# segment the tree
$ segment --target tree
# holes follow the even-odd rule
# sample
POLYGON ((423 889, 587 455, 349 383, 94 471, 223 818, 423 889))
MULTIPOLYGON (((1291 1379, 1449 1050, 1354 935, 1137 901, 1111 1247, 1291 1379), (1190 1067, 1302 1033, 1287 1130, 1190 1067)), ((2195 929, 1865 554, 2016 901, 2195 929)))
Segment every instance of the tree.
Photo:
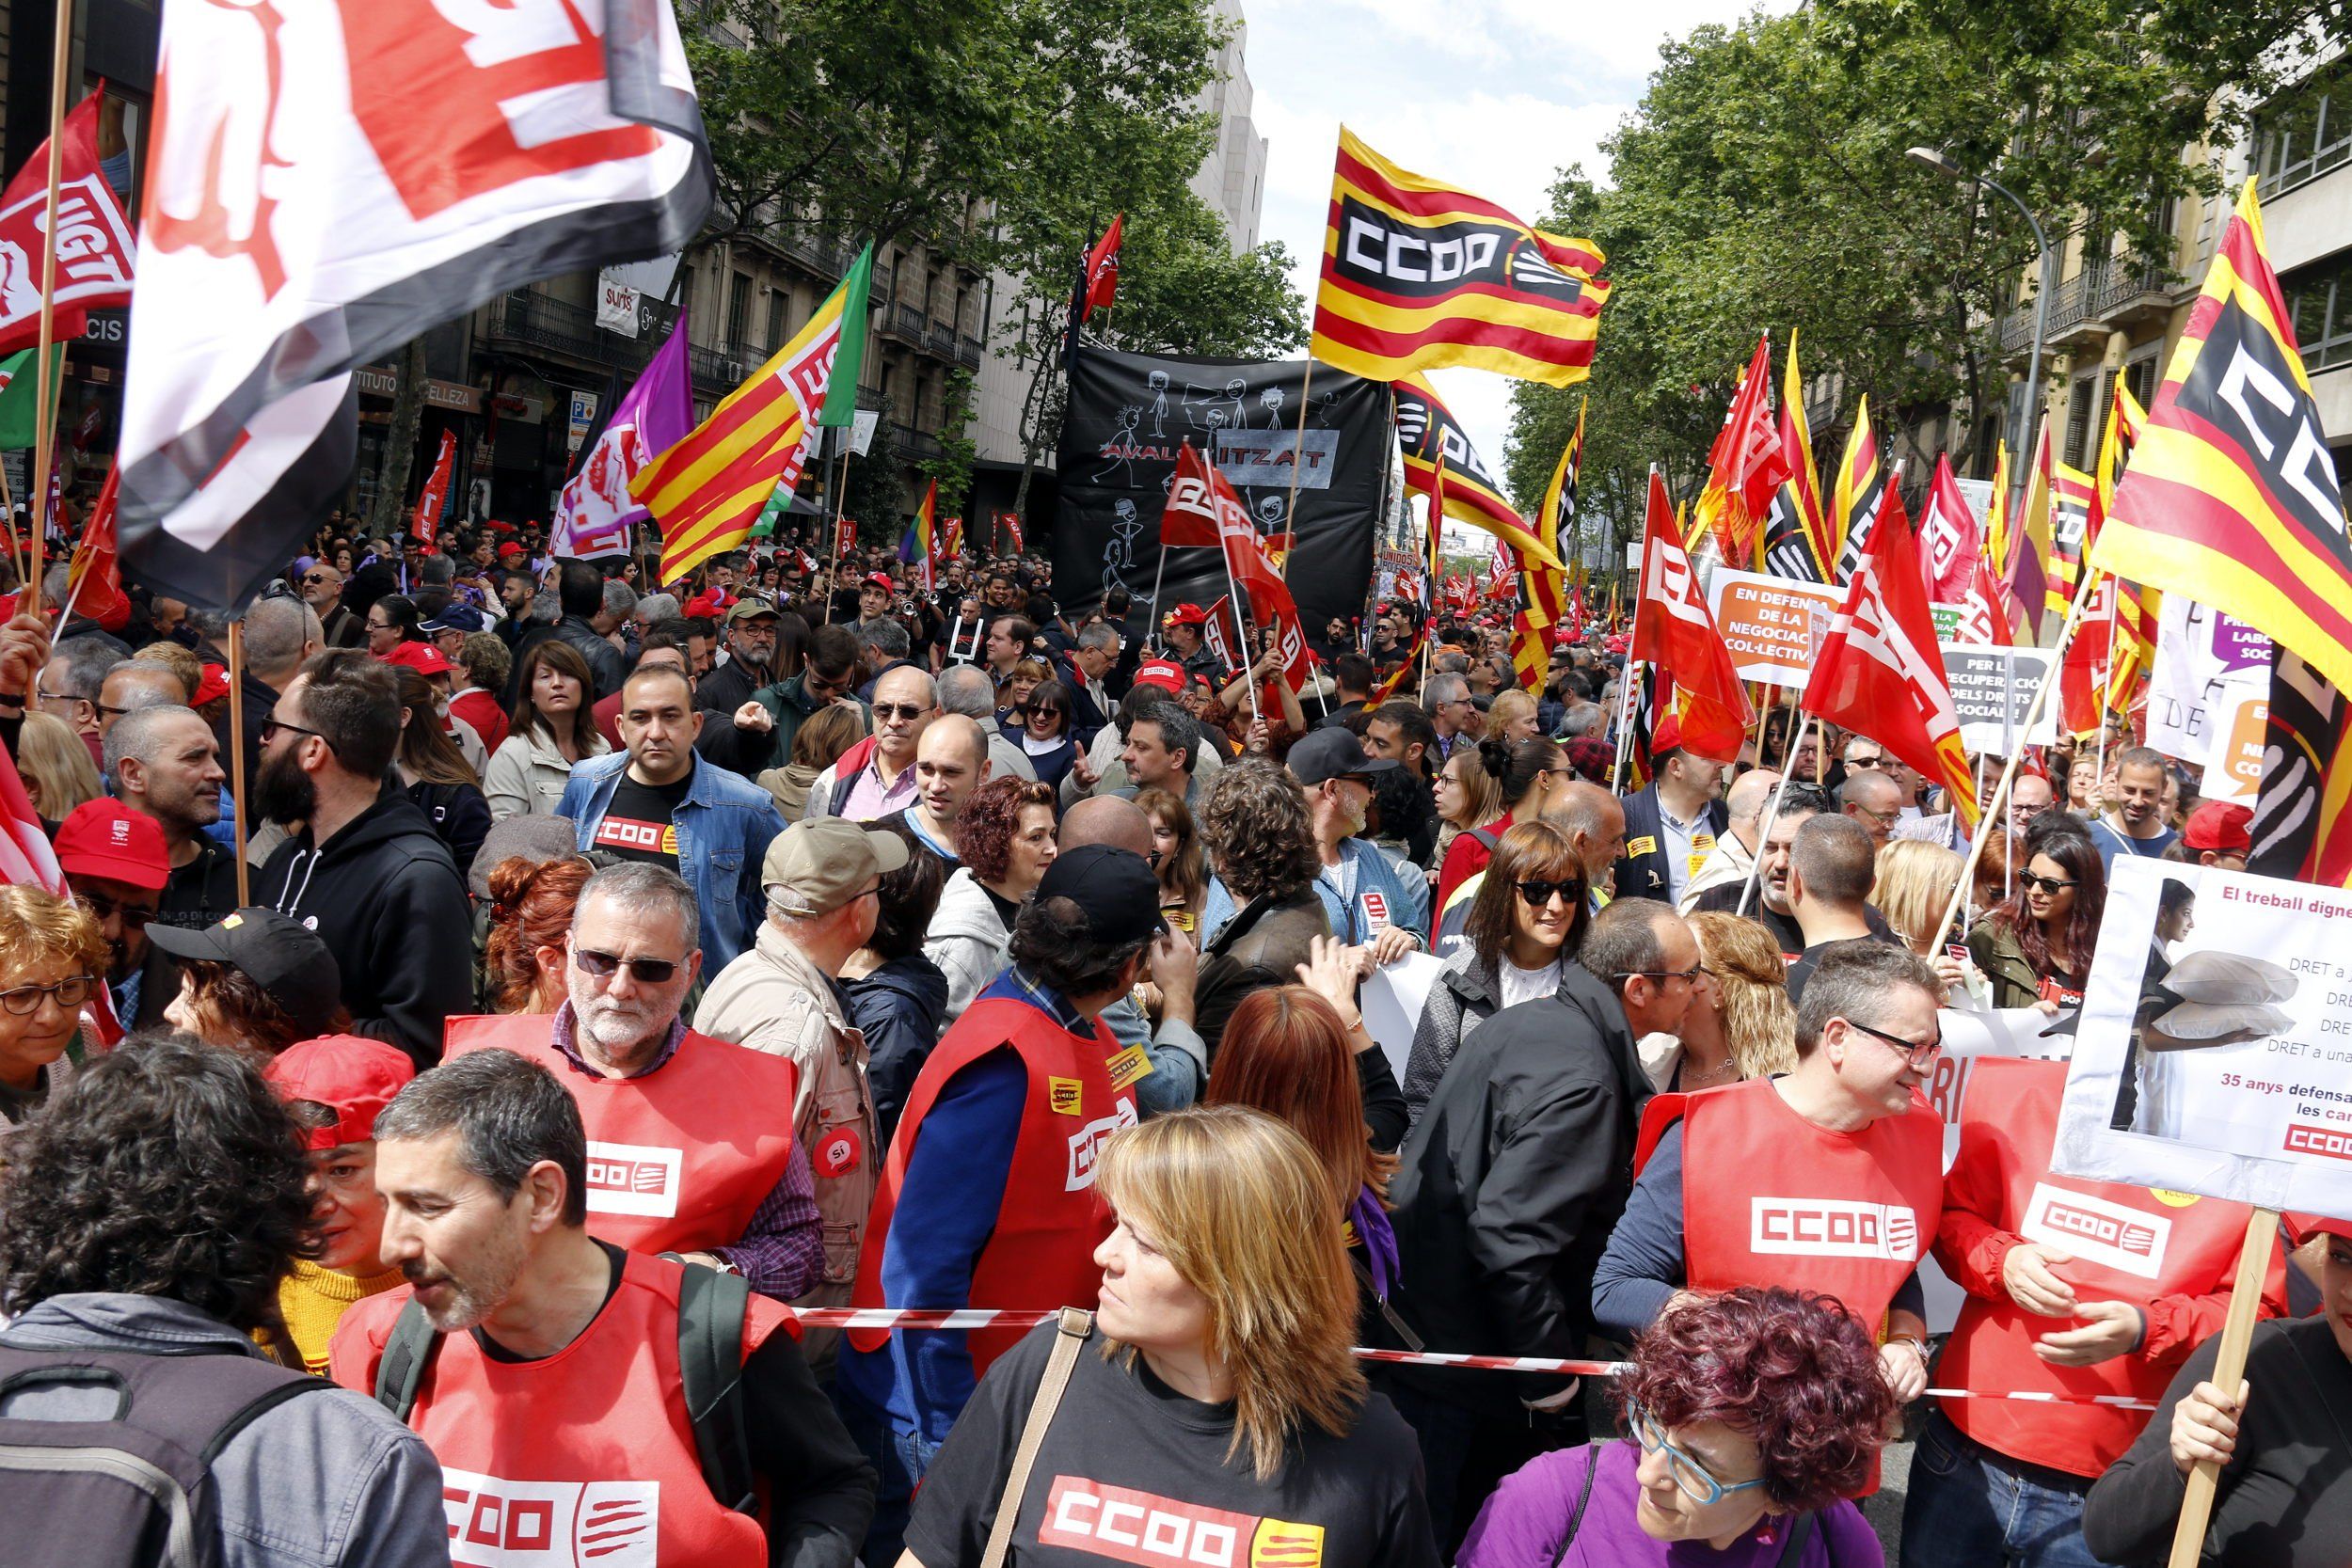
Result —
POLYGON ((428 368, 425 339, 421 334, 405 344, 400 362, 392 408, 387 428, 368 528, 374 536, 397 541, 406 531, 406 490, 418 438, 428 368))
POLYGON ((969 497, 972 472, 977 449, 969 428, 974 412, 973 394, 976 378, 971 371, 960 367, 948 374, 943 389, 943 416, 940 433, 941 455, 919 462, 917 469, 926 479, 938 483, 940 518, 960 514, 969 497))

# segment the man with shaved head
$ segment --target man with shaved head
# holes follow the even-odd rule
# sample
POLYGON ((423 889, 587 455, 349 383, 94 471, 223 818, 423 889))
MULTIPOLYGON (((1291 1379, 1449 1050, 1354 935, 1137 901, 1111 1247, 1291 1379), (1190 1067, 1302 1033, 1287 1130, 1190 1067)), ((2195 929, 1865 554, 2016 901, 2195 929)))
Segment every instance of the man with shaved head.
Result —
POLYGON ((1603 787, 1581 780, 1562 784, 1541 813, 1541 818, 1567 836, 1582 865, 1595 912, 1613 895, 1613 875, 1616 862, 1624 856, 1627 827, 1622 801, 1603 787))
POLYGON ((806 816, 837 816, 859 822, 880 820, 902 813, 915 803, 917 743, 938 710, 934 678, 915 665, 900 664, 888 669, 875 681, 872 699, 873 735, 850 748, 811 784, 806 816))
MULTIPOLYGON (((176 927, 202 930, 238 909, 234 852, 207 834, 223 815, 223 770, 212 731, 196 712, 176 702, 143 704, 115 718, 104 741, 105 769, 115 796, 128 809, 155 820, 162 830, 168 870, 153 921, 176 927)), ((151 1016, 157 1016, 180 989, 179 963, 150 942, 140 994, 151 1016)), ((170 676, 167 666, 146 666, 170 676)))
POLYGON ((1734 780, 1725 792, 1726 828, 1696 876, 1685 889, 1680 908, 1685 914, 1694 911, 1696 896, 1713 887, 1745 881, 1762 837, 1762 819, 1782 776, 1777 772, 1756 768, 1734 780))
MULTIPOLYGON (((1199 953, 1187 936, 1171 928, 1162 931, 1147 950, 1149 978, 1159 992, 1159 1022, 1156 1032, 1130 994, 1100 1014, 1120 1048, 1140 1047, 1152 1065, 1134 1085, 1139 1113, 1146 1117, 1183 1108, 1198 1101, 1207 1079, 1206 1046, 1195 1027, 1199 953)), ((1090 844, 1130 850, 1149 861, 1154 850, 1151 819, 1130 800, 1106 795, 1081 800, 1064 815, 1056 840, 1061 855, 1090 844)))
MULTIPOLYGON (((938 857, 951 874, 961 862, 955 831, 964 804, 992 773, 986 732, 978 721, 961 714, 942 714, 927 724, 917 743, 914 764, 914 798, 911 805, 880 820, 883 825, 903 824, 927 851, 938 857)), ((877 717, 883 696, 877 689, 877 717)))
POLYGON ((1867 828, 1847 816, 1823 814, 1803 822, 1792 839, 1787 876, 1788 899, 1805 943, 1797 960, 1788 966, 1787 983, 1790 999, 1797 1002, 1824 948, 1836 942, 1854 940, 1899 941, 1872 926, 1867 897, 1874 884, 1876 847, 1867 828))
POLYGON ((1836 791, 1841 814, 1860 826, 1871 838, 1874 848, 1883 847, 1891 839, 1896 823, 1901 819, 1904 801, 1901 788, 1880 764, 1865 769, 1854 767, 1850 749, 1848 776, 1836 791))

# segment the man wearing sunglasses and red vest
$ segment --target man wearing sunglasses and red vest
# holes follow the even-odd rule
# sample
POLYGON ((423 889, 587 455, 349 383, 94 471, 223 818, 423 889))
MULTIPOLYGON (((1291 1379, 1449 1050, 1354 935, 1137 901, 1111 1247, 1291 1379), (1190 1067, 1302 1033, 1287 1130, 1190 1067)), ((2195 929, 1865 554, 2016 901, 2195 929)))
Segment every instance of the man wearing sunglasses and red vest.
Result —
POLYGON ((1636 1183, 1594 1277, 1595 1321, 1629 1340, 1684 1287, 1713 1291, 1740 1285, 1804 1290, 1833 1295, 1879 1336, 1883 1367, 1899 1400, 1914 1400, 1927 1386, 1923 1294, 1916 1263, 1935 1236, 1942 1200, 1942 1120, 1919 1094, 1941 1043, 1937 1011, 1943 992, 1933 969, 1907 948, 1865 939, 1822 947, 1797 1010, 1797 1068, 1787 1075, 1649 1101, 1635 1152, 1636 1183))
POLYGON ((598 871, 582 887, 564 950, 569 1000, 554 1013, 451 1018, 446 1024, 444 1060, 490 1048, 506 1049, 545 1066, 575 1099, 590 1142, 584 1197, 589 1227, 596 1236, 636 1253, 677 1252, 745 1278, 761 1294, 787 1300, 806 1293, 822 1275, 822 1239, 808 1159, 793 1138, 796 1064, 687 1029, 678 1012, 699 972, 696 899, 678 874, 650 863, 630 863, 598 871))
MULTIPOLYGON (((2243 1203, 2050 1174, 2066 1065, 2058 1061, 1979 1058, 1966 1077, 1957 1155, 1947 1176, 1934 1254, 1966 1296, 1938 1367, 1938 1385, 1988 1394, 2046 1393, 2064 1402, 2026 1402, 2004 1398, 1946 1399, 1927 1421, 1911 1471, 1900 1557, 1907 1568, 1986 1563, 2089 1564, 2097 1561, 2081 1537, 2084 1503, 2092 1482, 2126 1452, 2149 1420, 2147 1412, 2089 1402, 2093 1397, 2160 1402, 2190 1351, 2221 1328, 2250 1211, 2243 1203)), ((2285 1313, 2285 1259, 2275 1248, 2268 1262, 2260 1315, 2285 1313)))

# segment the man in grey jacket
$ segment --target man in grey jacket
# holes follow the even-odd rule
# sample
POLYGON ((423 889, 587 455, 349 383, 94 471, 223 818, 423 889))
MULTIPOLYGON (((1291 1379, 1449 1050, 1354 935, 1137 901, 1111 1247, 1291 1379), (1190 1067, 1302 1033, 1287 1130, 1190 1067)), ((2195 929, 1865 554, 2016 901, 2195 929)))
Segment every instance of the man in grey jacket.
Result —
MULTIPOLYGON (((151 1033, 94 1059, 8 1146, 8 1180, 0 1185, 0 1293, 18 1315, 0 1335, 0 1420, 126 1424, 167 1433, 195 1406, 244 1405, 249 1393, 304 1379, 263 1364, 252 1333, 277 1322, 278 1284, 302 1245, 311 1211, 301 1137, 271 1090, 243 1056, 151 1033), (93 1356, 153 1397, 119 1417, 116 1388, 72 1378, 93 1356)), ((423 1443, 373 1402, 321 1383, 266 1407, 237 1429, 209 1466, 217 1504, 208 1559, 230 1568, 438 1568, 449 1560, 440 1467, 423 1443)), ((9 1529, 40 1559, 51 1534, 84 1543, 99 1522, 63 1507, 11 1512, 9 1529)), ((42 1481, 61 1499, 73 1481, 64 1474, 42 1481)), ((178 1433, 188 1448, 201 1449, 209 1433, 178 1433)))

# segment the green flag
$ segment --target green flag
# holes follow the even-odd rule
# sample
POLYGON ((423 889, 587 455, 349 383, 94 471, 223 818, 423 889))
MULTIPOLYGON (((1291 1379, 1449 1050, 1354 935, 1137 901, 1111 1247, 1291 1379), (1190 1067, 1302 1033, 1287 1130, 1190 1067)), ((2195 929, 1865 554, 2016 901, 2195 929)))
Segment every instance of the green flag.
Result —
MULTIPOLYGON (((31 358, 36 350, 26 349, 0 361, 0 449, 28 449, 36 446, 39 413, 39 375, 31 358)), ((49 388, 54 399, 59 387, 65 346, 61 343, 53 345, 49 388)))
POLYGON ((861 371, 868 321, 873 246, 870 241, 860 252, 837 291, 842 302, 838 342, 823 404, 814 422, 821 426, 850 425, 856 411, 858 380, 861 371))
POLYGON ((793 497, 793 489, 789 486, 779 483, 750 531, 750 537, 762 538, 772 536, 779 521, 788 508, 793 497))

